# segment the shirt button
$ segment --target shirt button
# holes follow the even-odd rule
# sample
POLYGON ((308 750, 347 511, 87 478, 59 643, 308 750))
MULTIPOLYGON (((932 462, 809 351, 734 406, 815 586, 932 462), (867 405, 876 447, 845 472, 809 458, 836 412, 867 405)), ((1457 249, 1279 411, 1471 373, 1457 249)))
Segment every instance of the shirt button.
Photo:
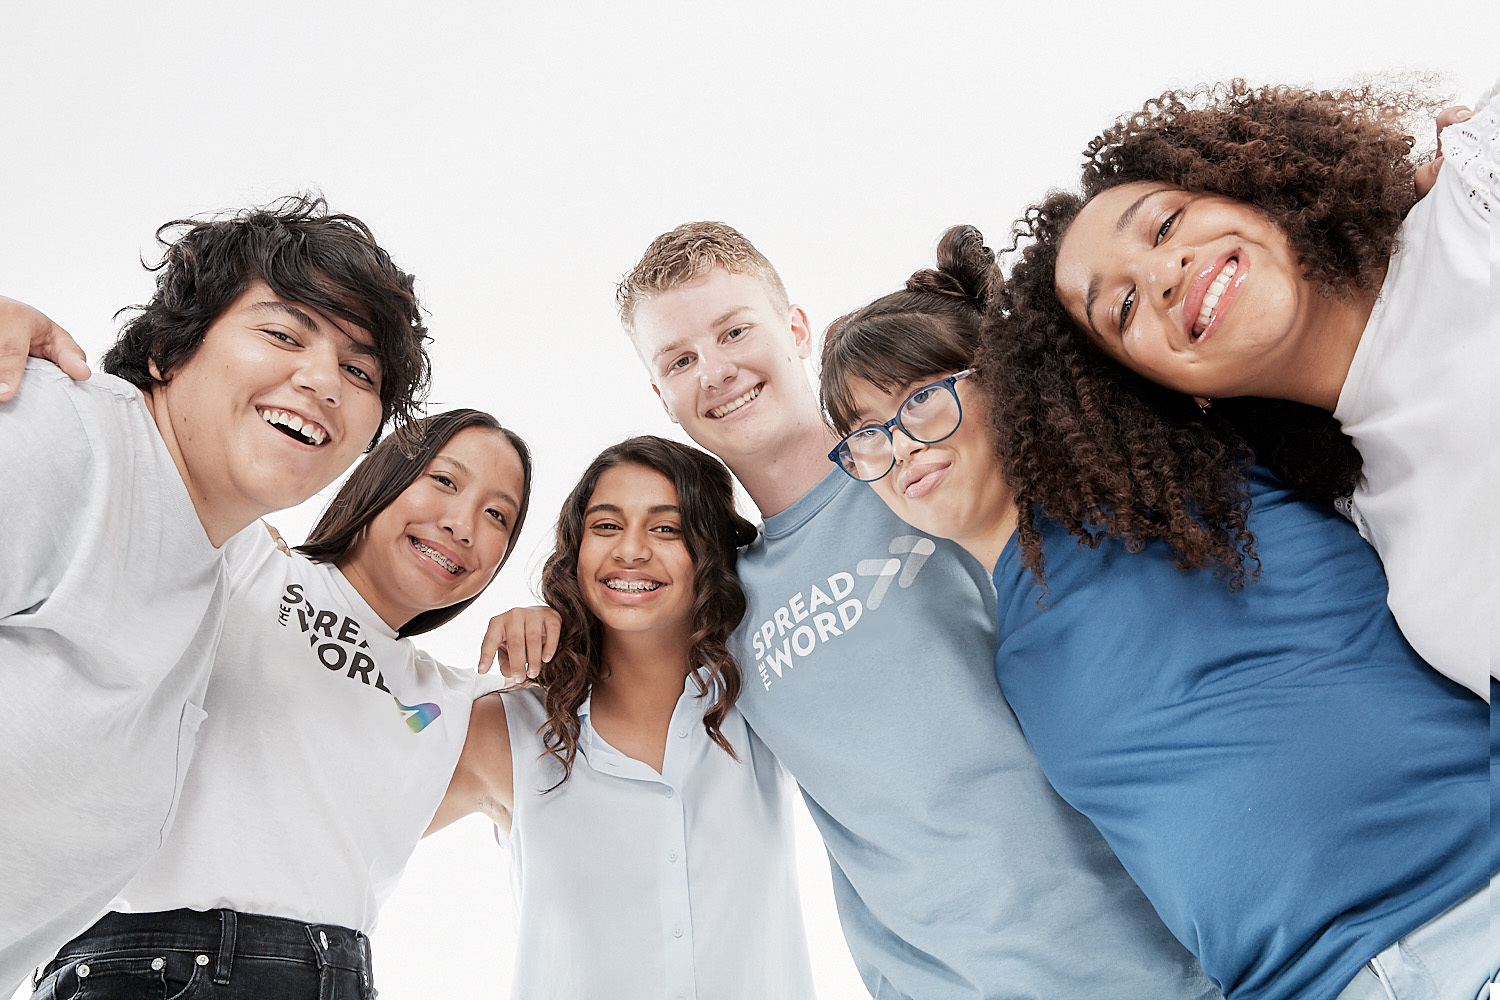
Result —
POLYGON ((195 963, 199 966, 206 966, 210 960, 206 954, 200 954, 196 956, 195 963))
POLYGON ((679 938, 683 937, 683 929, 680 924, 673 927, 673 933, 674 937, 679 938))
POLYGON ((151 965, 152 970, 157 971, 161 971, 165 965, 164 958, 158 957, 152 960, 151 965))
POLYGON ((678 854, 674 851, 670 851, 668 854, 668 858, 669 862, 675 863, 678 858, 678 854))
POLYGON ((666 798, 670 799, 675 796, 675 791, 670 787, 665 788, 663 793, 666 798))
POLYGON ((686 738, 688 734, 688 730, 685 728, 680 728, 677 733, 678 738, 686 738))
POLYGON ((90 967, 86 964, 80 964, 75 971, 78 978, 86 978, 90 973, 90 967))

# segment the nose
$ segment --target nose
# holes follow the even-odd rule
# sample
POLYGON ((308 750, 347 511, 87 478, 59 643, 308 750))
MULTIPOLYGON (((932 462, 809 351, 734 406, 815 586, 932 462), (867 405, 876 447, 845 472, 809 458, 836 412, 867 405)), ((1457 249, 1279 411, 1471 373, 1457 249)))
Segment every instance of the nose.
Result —
POLYGON ((727 353, 716 349, 711 349, 700 357, 699 370, 700 386, 706 389, 724 385, 731 381, 737 371, 737 367, 727 353))
POLYGON ((920 453, 927 446, 922 442, 918 441, 909 434, 900 425, 896 425, 891 428, 893 453, 898 462, 907 462, 910 457, 920 453))
POLYGON ((471 541, 474 515, 465 505, 456 505, 446 511, 440 526, 457 541, 467 544, 471 541))
POLYGON ((294 378, 298 387, 306 390, 328 405, 337 407, 341 400, 343 380, 337 346, 331 342, 331 338, 319 338, 298 356, 301 362, 294 378))
POLYGON ((651 550, 643 528, 631 527, 620 532, 616 539, 613 555, 616 560, 625 563, 643 562, 650 558, 651 550))
POLYGON ((1147 258, 1147 272, 1143 286, 1151 296, 1153 304, 1165 309, 1175 304, 1185 296, 1194 259, 1194 249, 1178 244, 1161 247, 1147 258))

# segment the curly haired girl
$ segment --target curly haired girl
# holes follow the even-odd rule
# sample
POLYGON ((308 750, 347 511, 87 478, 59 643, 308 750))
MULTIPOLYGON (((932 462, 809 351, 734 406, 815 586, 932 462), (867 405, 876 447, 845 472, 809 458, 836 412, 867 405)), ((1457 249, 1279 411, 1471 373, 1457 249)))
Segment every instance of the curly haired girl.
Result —
POLYGON ((988 418, 997 376, 1026 391, 1023 378, 973 366, 984 310, 995 281, 993 258, 976 229, 956 226, 939 243, 938 269, 918 271, 905 287, 835 322, 824 341, 822 379, 824 405, 843 438, 830 456, 911 525, 960 544, 993 573, 997 620, 996 678, 1050 783, 1067 802, 1094 823, 1165 922, 1230 1000, 1385 1000, 1383 981, 1413 976, 1429 988, 1394 992, 1404 998, 1475 997, 1500 962, 1490 935, 1487 881, 1500 864, 1500 843, 1491 832, 1487 708, 1479 698, 1429 669, 1403 639, 1386 607, 1381 562, 1345 519, 1257 469, 1246 471, 1246 528, 1259 534, 1262 566, 1254 584, 1235 590, 1177 566, 1178 556, 1161 538, 1138 543, 1096 531, 1081 545, 1050 518, 1030 524, 1049 568, 1044 596, 1014 539, 1034 505, 988 418))
POLYGON ((1063 520, 1076 535, 1102 531, 1134 543, 1165 538, 1183 567, 1216 567, 1237 587, 1255 570, 1256 541, 1245 523, 1247 488, 1242 471, 1254 457, 1310 496, 1332 501, 1353 492, 1352 517, 1383 558, 1390 581, 1390 605, 1407 637, 1433 666, 1486 697, 1500 633, 1488 628, 1497 599, 1484 558, 1488 526, 1471 518, 1495 492, 1488 399, 1495 364, 1488 256, 1491 209, 1496 199, 1497 108, 1481 100, 1476 117, 1444 131, 1447 156, 1433 193, 1416 204, 1411 140, 1401 121, 1427 105, 1415 94, 1372 86, 1328 93, 1287 87, 1252 88, 1237 80, 1218 87, 1166 93, 1089 143, 1079 193, 1055 193, 1027 210, 1016 235, 1030 241, 1013 265, 978 363, 989 371, 995 423, 1031 506, 1063 520))

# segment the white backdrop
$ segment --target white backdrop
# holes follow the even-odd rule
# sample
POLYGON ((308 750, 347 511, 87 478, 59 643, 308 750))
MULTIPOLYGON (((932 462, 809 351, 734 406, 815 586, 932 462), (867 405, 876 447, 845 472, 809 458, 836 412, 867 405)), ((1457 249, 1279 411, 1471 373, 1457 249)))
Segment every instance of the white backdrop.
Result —
MULTIPOLYGON (((435 339, 432 410, 464 405, 488 409, 530 441, 538 458, 532 520, 510 565, 471 612, 424 643, 452 662, 472 662, 484 618, 532 597, 557 505, 597 450, 633 432, 674 434, 613 316, 612 287, 653 236, 687 219, 719 218, 743 230, 774 262, 817 328, 928 264, 939 232, 954 222, 976 223, 999 246, 1016 212, 1048 187, 1075 179, 1080 149, 1101 126, 1167 87, 1228 78, 1330 85, 1379 69, 1439 70, 1448 94, 1467 102, 1494 77, 1498 16, 1478 13, 1490 4, 1270 1, 1257 4, 1003 3, 477 3, 27 3, 13 0, 0 9, 0 291, 34 303, 68 327, 97 358, 112 339, 114 310, 150 296, 151 279, 138 265, 161 221, 313 188, 367 222, 401 265, 419 276, 435 339)), ((374 934, 378 982, 385 1000, 437 996, 506 998, 515 945, 506 857, 474 817, 423 843, 374 934)), ((836 924, 824 853, 805 815, 799 827, 803 888, 821 997, 864 996, 836 924)), ((275 519, 289 538, 300 539, 323 502, 316 499, 275 519)))

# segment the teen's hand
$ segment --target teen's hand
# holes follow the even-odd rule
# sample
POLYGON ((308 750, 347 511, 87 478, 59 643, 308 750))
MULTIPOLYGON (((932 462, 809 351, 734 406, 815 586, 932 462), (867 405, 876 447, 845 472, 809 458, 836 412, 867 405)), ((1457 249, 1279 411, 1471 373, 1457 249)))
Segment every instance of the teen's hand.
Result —
POLYGON ((1418 198, 1425 197, 1432 189, 1436 181, 1442 162, 1441 133, 1447 126, 1464 121, 1473 116, 1471 110, 1463 106, 1452 106, 1443 110, 1436 119, 1436 126, 1439 137, 1438 152, 1432 160, 1418 168, 1415 175, 1415 185, 1418 198))
POLYGON ((284 555, 290 555, 289 546, 281 535, 276 527, 264 519, 261 519, 261 524, 268 532, 278 550, 284 555))
POLYGON ((550 662, 560 639, 561 619, 557 612, 545 605, 513 609, 491 619, 482 644, 478 668, 480 673, 487 672, 498 653, 501 673, 510 681, 519 682, 537 677, 542 664, 550 662))
POLYGON ((0 296, 0 402, 8 401, 14 394, 19 384, 28 356, 52 361, 74 380, 85 380, 91 375, 84 353, 68 333, 35 308, 15 300, 0 296))

